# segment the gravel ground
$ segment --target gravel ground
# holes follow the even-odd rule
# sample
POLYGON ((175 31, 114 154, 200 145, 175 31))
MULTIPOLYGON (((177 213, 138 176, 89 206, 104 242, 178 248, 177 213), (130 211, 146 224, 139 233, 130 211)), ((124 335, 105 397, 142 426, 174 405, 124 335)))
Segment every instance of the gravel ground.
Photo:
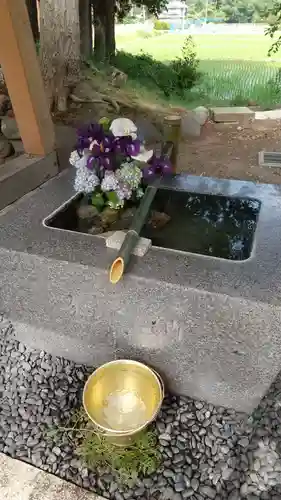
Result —
POLYGON ((138 481, 135 487, 131 489, 118 485, 108 470, 90 471, 81 464, 70 445, 57 438, 51 443, 46 439, 46 428, 68 418, 74 407, 80 406, 83 384, 89 372, 87 368, 61 358, 54 358, 44 352, 29 349, 14 339, 11 325, 2 319, 0 341, 0 396, 1 400, 0 415, 0 450, 9 455, 31 463, 36 466, 98 493, 105 497, 116 500, 128 500, 132 498, 143 500, 185 500, 226 499, 231 500, 246 499, 281 500, 281 377, 277 380, 260 406, 251 417, 185 397, 167 396, 156 424, 163 461, 156 474, 138 481))

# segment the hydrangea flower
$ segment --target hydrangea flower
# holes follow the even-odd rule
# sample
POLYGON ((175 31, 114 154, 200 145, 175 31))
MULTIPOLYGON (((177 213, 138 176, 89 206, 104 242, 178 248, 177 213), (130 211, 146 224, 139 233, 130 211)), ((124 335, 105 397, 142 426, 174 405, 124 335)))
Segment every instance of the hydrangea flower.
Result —
POLYGON ((117 179, 124 183, 125 183, 133 190, 138 188, 141 182, 142 178, 143 175, 141 170, 138 166, 133 163, 126 162, 122 164, 121 165, 120 169, 116 172, 116 175, 117 179))
POLYGON ((76 174, 74 185, 74 188, 76 192, 92 193, 100 183, 100 181, 98 177, 95 173, 90 171, 86 166, 77 169, 76 174))
POLYGON ((144 194, 144 192, 142 188, 138 188, 136 191, 136 195, 137 199, 140 199, 144 194))
POLYGON ((72 151, 70 155, 69 162, 72 166, 76 167, 77 163, 80 161, 81 157, 81 155, 77 152, 79 151, 76 150, 72 151))
POLYGON ((101 183, 101 187, 102 191, 106 192, 107 191, 115 191, 118 187, 118 181, 114 173, 115 172, 110 172, 106 171, 105 174, 105 175, 101 183))

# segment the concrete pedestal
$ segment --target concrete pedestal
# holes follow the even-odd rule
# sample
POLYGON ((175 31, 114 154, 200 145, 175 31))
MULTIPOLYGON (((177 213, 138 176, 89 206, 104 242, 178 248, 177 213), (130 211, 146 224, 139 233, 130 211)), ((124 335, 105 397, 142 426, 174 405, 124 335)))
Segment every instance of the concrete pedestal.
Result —
POLYGON ((257 185, 253 183, 186 176, 172 180, 174 189, 186 189, 192 192, 209 193, 254 198, 262 202, 252 255, 247 261, 237 262, 191 254, 153 248, 142 258, 133 257, 130 267, 122 282, 116 286, 109 285, 107 269, 115 255, 114 251, 106 248, 104 238, 43 227, 42 220, 72 196, 72 171, 66 171, 0 213, 0 265, 1 287, 0 311, 6 313, 16 327, 16 336, 31 346, 84 363, 96 366, 112 359, 129 357, 141 360, 155 367, 163 376, 169 388, 173 391, 239 410, 250 412, 258 403, 280 370, 281 362, 281 338, 280 334, 281 306, 281 186, 257 185))

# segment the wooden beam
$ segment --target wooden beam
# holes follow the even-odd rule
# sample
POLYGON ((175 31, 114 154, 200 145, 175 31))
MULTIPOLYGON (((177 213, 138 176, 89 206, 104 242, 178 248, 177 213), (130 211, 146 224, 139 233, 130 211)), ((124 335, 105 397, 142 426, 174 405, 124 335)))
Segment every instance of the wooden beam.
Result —
POLYGON ((0 60, 19 129, 26 153, 40 156, 45 155, 53 151, 55 147, 55 141, 54 128, 48 105, 33 37, 26 6, 25 0, 0 0, 0 60))

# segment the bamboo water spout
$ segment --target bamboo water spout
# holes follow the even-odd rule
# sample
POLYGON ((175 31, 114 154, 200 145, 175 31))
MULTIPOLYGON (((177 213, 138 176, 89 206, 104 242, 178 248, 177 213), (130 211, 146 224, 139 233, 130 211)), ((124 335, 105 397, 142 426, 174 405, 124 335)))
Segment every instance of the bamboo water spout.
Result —
POLYGON ((139 238, 139 234, 147 218, 149 210, 157 191, 158 187, 158 183, 155 185, 147 187, 143 197, 135 215, 131 227, 127 233, 118 255, 112 264, 110 270, 109 277, 111 284, 116 284, 122 277, 128 264, 133 250, 137 243, 139 238))
MULTIPOLYGON (((154 183, 153 185, 147 187, 143 197, 133 220, 131 227, 127 233, 120 250, 117 255, 110 268, 109 275, 110 282, 114 284, 118 283, 122 277, 130 260, 131 254, 138 241, 141 230, 146 221, 149 211, 161 181, 162 177, 159 177, 154 183)), ((173 173, 176 174, 177 165, 178 147, 180 139, 180 134, 181 118, 178 115, 174 116, 166 117, 164 121, 164 136, 165 142, 162 146, 161 155, 170 159, 173 167, 173 173)))

